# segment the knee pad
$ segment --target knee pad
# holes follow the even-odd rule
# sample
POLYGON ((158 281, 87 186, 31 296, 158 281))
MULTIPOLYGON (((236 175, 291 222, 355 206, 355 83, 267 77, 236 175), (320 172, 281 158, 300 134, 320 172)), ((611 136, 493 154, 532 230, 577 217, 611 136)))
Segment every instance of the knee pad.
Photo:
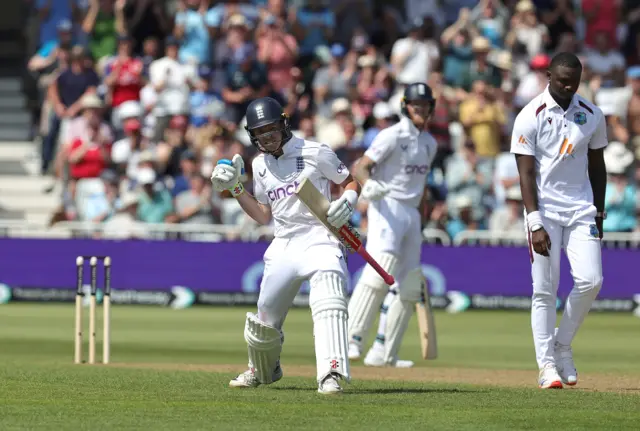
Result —
MULTIPOLYGON (((386 292, 388 289, 386 284, 380 276, 370 265, 366 265, 363 270, 358 284, 364 284, 373 289, 378 289, 386 292)), ((384 270, 391 275, 395 276, 398 265, 398 261, 397 257, 389 253, 384 252, 382 253, 375 253, 374 257, 384 270)))
POLYGON ((346 294, 346 281, 341 274, 333 272, 318 272, 310 279, 310 290, 309 301, 314 324, 314 334, 317 365, 317 377, 319 382, 330 373, 340 374, 345 380, 349 381, 350 377, 348 357, 347 323, 348 313, 346 294))
POLYGON ((404 280, 399 284, 397 289, 399 297, 402 300, 416 303, 421 301, 426 284, 421 268, 416 268, 408 273, 404 280))
POLYGON ((250 366, 254 368, 256 377, 262 384, 268 384, 273 382, 273 373, 277 366, 280 358, 283 336, 280 330, 261 321, 257 316, 252 313, 247 313, 247 318, 245 326, 244 336, 248 346, 248 351, 250 366))

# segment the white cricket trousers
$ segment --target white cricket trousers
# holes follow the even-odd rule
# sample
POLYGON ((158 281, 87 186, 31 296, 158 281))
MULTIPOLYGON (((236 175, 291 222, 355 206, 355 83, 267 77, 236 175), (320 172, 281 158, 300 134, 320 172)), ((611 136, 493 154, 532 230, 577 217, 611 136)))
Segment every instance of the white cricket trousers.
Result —
POLYGON ((601 244, 595 222, 595 206, 586 210, 557 213, 545 211, 542 218, 546 230, 551 240, 551 247, 548 258, 534 252, 529 240, 530 253, 533 259, 531 272, 533 281, 532 310, 532 328, 537 362, 540 369, 549 364, 554 364, 555 342, 562 346, 569 346, 589 311, 602 285, 603 277, 602 273, 601 244), (570 264, 574 285, 566 302, 563 316, 555 337, 557 291, 559 286, 561 249, 564 248, 570 264))
POLYGON ((343 250, 324 228, 310 228, 310 232, 290 239, 280 238, 275 238, 264 254, 264 261, 265 265, 257 304, 258 316, 260 320, 281 330, 287 314, 303 282, 309 279, 318 272, 333 272, 339 274, 348 283, 349 278, 343 250))

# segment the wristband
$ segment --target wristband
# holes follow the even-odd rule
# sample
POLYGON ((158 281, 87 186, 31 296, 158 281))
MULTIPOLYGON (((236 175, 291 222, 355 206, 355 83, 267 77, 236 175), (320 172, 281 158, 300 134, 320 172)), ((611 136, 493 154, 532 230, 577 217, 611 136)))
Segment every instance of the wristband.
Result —
POLYGON ((544 227, 543 221, 539 211, 535 211, 530 213, 526 215, 527 224, 529 231, 533 231, 533 228, 539 226, 544 227))
POLYGON ((245 190, 244 187, 241 182, 238 182, 233 188, 229 189, 233 197, 237 197, 244 193, 245 190))

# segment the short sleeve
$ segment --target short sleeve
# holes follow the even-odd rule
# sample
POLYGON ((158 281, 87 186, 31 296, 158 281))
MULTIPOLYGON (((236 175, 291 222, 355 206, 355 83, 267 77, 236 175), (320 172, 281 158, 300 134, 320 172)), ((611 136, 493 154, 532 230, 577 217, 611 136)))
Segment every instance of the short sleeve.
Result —
POLYGON ((264 186, 260 179, 260 173, 267 169, 263 166, 261 166, 257 159, 254 159, 252 163, 253 179, 253 190, 254 196, 258 202, 264 205, 268 205, 268 199, 266 191, 264 186))
POLYGON ((523 109, 518 115, 515 120, 512 133, 511 144, 511 153, 525 155, 535 156, 536 142, 536 126, 535 117, 531 115, 528 109, 523 109))
POLYGON ((346 180, 349 175, 349 171, 345 164, 341 161, 333 150, 328 145, 321 145, 318 152, 317 159, 318 167, 321 173, 329 180, 336 184, 341 184, 346 180))
POLYGON ((366 151, 364 155, 370 159, 377 164, 378 164, 385 160, 391 153, 394 147, 395 138, 393 134, 387 132, 388 129, 385 129, 376 136, 371 145, 366 151))
POLYGON ((606 122, 604 115, 600 115, 599 122, 589 142, 588 148, 594 150, 603 148, 608 145, 607 130, 606 122))

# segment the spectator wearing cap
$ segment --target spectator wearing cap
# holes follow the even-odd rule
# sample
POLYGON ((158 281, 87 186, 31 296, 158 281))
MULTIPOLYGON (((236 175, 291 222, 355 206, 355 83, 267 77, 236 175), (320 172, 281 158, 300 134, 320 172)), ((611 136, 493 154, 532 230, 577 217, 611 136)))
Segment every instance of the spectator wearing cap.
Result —
POLYGON ((200 81, 195 67, 180 63, 178 55, 178 42, 176 38, 168 37, 165 44, 165 56, 152 62, 150 68, 150 82, 157 96, 155 103, 151 112, 156 122, 154 138, 157 142, 164 138, 164 131, 173 116, 187 112, 189 108, 189 99, 190 89, 196 87, 200 81))
POLYGON ((120 108, 126 101, 140 101, 140 92, 144 84, 143 71, 143 64, 141 60, 132 56, 133 45, 133 41, 131 37, 127 35, 120 35, 118 38, 118 47, 117 56, 108 67, 106 72, 106 76, 104 81, 108 88, 107 99, 112 107, 112 123, 115 128, 119 130, 122 128, 122 119, 120 113, 120 108))
POLYGON ((70 137, 67 154, 70 170, 70 177, 75 180, 98 178, 110 161, 110 154, 112 142, 112 136, 108 125, 102 119, 104 105, 96 94, 88 94, 81 100, 82 117, 77 119, 70 131, 70 137))
POLYGON ((189 177, 189 189, 183 191, 178 194, 175 199, 175 212, 180 223, 187 224, 210 224, 216 222, 216 218, 214 218, 214 209, 212 205, 212 188, 209 180, 199 173, 192 173, 189 177))
POLYGON ((519 183, 508 188, 505 195, 506 205, 495 210, 491 215, 489 219, 489 230, 499 234, 521 235, 524 224, 523 210, 524 210, 519 183))
POLYGON ((510 30, 506 37, 505 43, 507 48, 513 49, 514 45, 519 44, 523 46, 529 58, 532 58, 537 55, 543 53, 550 40, 547 27, 538 21, 535 5, 529 0, 521 0, 517 3, 514 16, 512 17, 510 30))
POLYGON ((634 231, 637 225, 636 210, 636 195, 637 191, 633 183, 629 181, 630 168, 634 162, 634 154, 625 147, 621 142, 610 142, 604 152, 604 157, 608 178, 605 201, 605 209, 607 213, 607 217, 604 223, 603 228, 605 232, 630 232, 634 231))
POLYGON ((551 60, 546 54, 540 54, 532 57, 530 64, 530 70, 522 79, 519 84, 515 94, 514 103, 515 107, 521 109, 536 97, 544 91, 548 84, 549 80, 547 73, 551 60))
POLYGON ((264 64, 258 61, 255 55, 255 50, 252 44, 246 43, 241 45, 233 51, 232 57, 226 69, 225 76, 225 81, 222 92, 222 97, 226 104, 228 111, 225 118, 232 123, 239 124, 245 114, 246 109, 250 102, 258 98, 268 96, 271 92, 267 74, 267 70, 264 64))
POLYGON ((483 219, 479 217, 475 209, 473 199, 466 195, 457 195, 455 199, 451 200, 449 206, 454 214, 446 225, 446 231, 454 241, 459 233, 466 231, 472 231, 486 229, 483 219))
POLYGON ((299 44, 301 57, 301 65, 306 66, 311 60, 317 48, 324 45, 328 45, 332 39, 335 28, 335 16, 332 10, 328 6, 328 1, 324 0, 308 0, 303 3, 302 7, 298 8, 290 7, 289 9, 288 22, 299 44))
POLYGON ((434 68, 439 57, 439 51, 433 46, 425 41, 425 34, 423 28, 424 22, 422 18, 416 18, 412 21, 408 32, 407 37, 397 40, 394 44, 391 55, 391 63, 395 78, 400 85, 407 85, 414 82, 426 82, 430 71, 434 68))
POLYGON ((139 119, 135 118, 130 118, 124 121, 123 125, 125 136, 114 143, 111 152, 111 159, 119 174, 123 174, 131 181, 135 181, 136 178, 141 155, 144 151, 154 149, 151 141, 142 135, 142 125, 139 119))
POLYGON ((49 126, 49 132, 43 143, 41 172, 45 174, 54 158, 59 137, 65 142, 68 122, 62 127, 62 122, 76 117, 82 108, 83 97, 89 94, 95 94, 99 81, 97 74, 92 70, 86 69, 84 65, 84 50, 80 47, 75 47, 72 51, 70 61, 70 67, 59 75, 53 82, 48 90, 48 100, 53 108, 49 126))
POLYGON ((184 64, 205 64, 210 62, 210 28, 214 26, 211 17, 208 13, 210 0, 185 0, 178 2, 178 11, 175 17, 175 21, 174 36, 180 41, 179 56, 179 60, 184 64))
POLYGON ((89 0, 89 8, 82 23, 82 30, 89 38, 89 48, 94 59, 98 61, 104 57, 110 56, 115 54, 117 47, 117 35, 126 33, 124 13, 125 1, 102 0, 89 0))
POLYGON ((297 42, 294 36, 285 32, 284 21, 272 15, 267 15, 263 21, 263 25, 259 27, 256 35, 258 51, 257 56, 259 61, 267 66, 267 76, 273 91, 278 92, 282 92, 291 85, 292 80, 291 71, 292 67, 296 64, 298 53, 298 49, 297 42))
POLYGON ((480 0, 476 7, 473 8, 470 13, 470 21, 475 26, 478 31, 480 36, 486 38, 490 46, 498 48, 502 47, 509 24, 509 11, 505 6, 501 0, 480 0))
POLYGON ((616 87, 623 84, 624 80, 624 72, 626 64, 625 57, 618 51, 616 42, 607 31, 599 31, 593 38, 594 48, 587 51, 587 64, 592 72, 595 74, 595 78, 600 82, 600 88, 609 88, 616 87))
POLYGON ((72 30, 72 24, 70 20, 62 20, 57 25, 57 37, 42 43, 36 53, 29 61, 27 66, 30 71, 35 72, 40 72, 51 66, 55 61, 58 55, 60 49, 68 49, 72 45, 74 40, 72 30))
POLYGON ((440 41, 445 50, 443 58, 443 72, 445 83, 450 86, 460 88, 464 83, 464 78, 470 66, 473 56, 470 32, 476 32, 475 28, 470 23, 470 11, 464 7, 460 12, 458 19, 442 33, 440 41))
POLYGON ((173 215, 173 204, 170 192, 164 186, 161 182, 157 182, 157 173, 151 168, 147 167, 139 170, 137 177, 137 183, 140 188, 139 199, 137 211, 137 218, 141 221, 147 223, 164 223, 173 215))
POLYGON ((331 108, 331 118, 320 121, 316 116, 316 123, 315 127, 317 131, 317 136, 319 141, 331 147, 334 151, 346 145, 347 142, 344 130, 346 124, 352 121, 352 117, 351 106, 349 100, 345 98, 339 98, 333 101, 331 108))
POLYGON ((464 91, 470 91, 474 82, 479 80, 483 81, 493 88, 500 88, 502 81, 501 73, 495 66, 489 63, 488 58, 491 48, 489 41, 486 38, 478 37, 473 40, 472 45, 474 56, 464 77, 463 86, 464 91))
POLYGON ((342 45, 334 44, 331 48, 328 64, 317 71, 314 77, 312 85, 314 97, 314 101, 320 121, 323 119, 330 119, 332 116, 332 104, 338 99, 350 97, 351 90, 356 86, 356 75, 347 76, 345 73, 345 64, 344 59, 346 51, 342 45))

